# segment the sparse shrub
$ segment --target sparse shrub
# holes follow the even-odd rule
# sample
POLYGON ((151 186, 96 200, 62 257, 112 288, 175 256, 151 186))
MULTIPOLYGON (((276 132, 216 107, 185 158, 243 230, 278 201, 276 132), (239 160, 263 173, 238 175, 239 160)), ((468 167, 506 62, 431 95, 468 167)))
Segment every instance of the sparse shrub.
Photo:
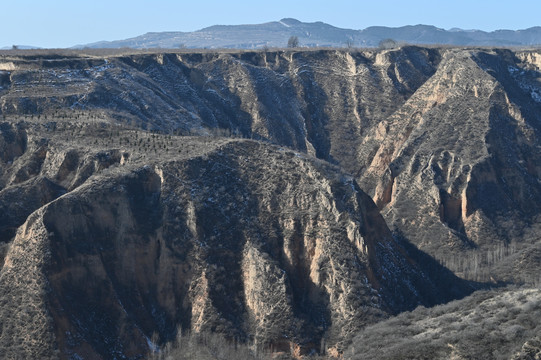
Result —
POLYGON ((295 48, 299 47, 299 40, 297 36, 291 36, 288 40, 287 47, 290 48, 295 48))
POLYGON ((447 359, 457 355, 464 358, 481 359, 509 359, 528 339, 532 339, 541 329, 538 321, 541 310, 535 306, 525 306, 539 298, 539 289, 499 289, 498 290, 477 292, 467 298, 433 308, 424 309, 420 308, 364 329, 353 341, 346 354, 350 359, 447 359))
MULTIPOLYGON (((269 351, 256 351, 255 347, 248 344, 228 340, 220 334, 212 333, 188 333, 178 330, 176 339, 172 342, 165 344, 161 348, 155 347, 152 351, 149 357, 152 360, 166 360, 170 359, 181 360, 185 359, 194 360, 221 359, 226 360, 233 359, 260 360, 272 358, 269 351)), ((157 342, 157 337, 153 336, 153 343, 157 342)))
POLYGON ((392 49, 397 47, 398 45, 398 44, 395 40, 388 38, 381 40, 378 45, 380 49, 392 49))

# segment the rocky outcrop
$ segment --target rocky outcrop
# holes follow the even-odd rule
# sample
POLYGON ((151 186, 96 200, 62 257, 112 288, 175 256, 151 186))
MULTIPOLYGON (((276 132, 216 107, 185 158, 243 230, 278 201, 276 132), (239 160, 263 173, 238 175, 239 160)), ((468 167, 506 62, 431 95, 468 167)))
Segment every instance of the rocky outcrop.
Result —
MULTIPOLYGON (((477 52, 473 53, 449 52, 442 60, 437 71, 388 121, 385 138, 360 181, 362 187, 370 191, 390 225, 397 228, 420 247, 444 260, 460 249, 489 249, 499 244, 522 239, 524 232, 538 216, 539 210, 533 199, 540 196, 539 169, 535 164, 539 163, 538 138, 539 106, 532 94, 524 92, 524 88, 536 71, 523 69, 528 66, 514 58, 511 52, 502 51, 493 53, 477 52)), ((460 266, 453 269, 460 271, 460 266)))
MULTIPOLYGON (((1 59, 9 75, 10 87, 1 97, 1 111, 7 116, 18 114, 65 117, 96 117, 168 132, 203 134, 213 133, 256 138, 288 146, 339 165, 354 177, 378 205, 392 229, 450 266, 456 251, 488 251, 513 241, 524 243, 524 235, 539 216, 538 199, 540 194, 538 137, 541 91, 539 87, 539 53, 534 51, 423 48, 412 46, 389 50, 340 51, 336 50, 198 53, 130 54, 105 55, 101 58, 73 54, 45 60, 31 56, 1 59)), ((31 169, 22 169, 18 176, 24 180, 31 169)), ((453 270, 463 273, 460 265, 453 270)), ((42 161, 37 153, 35 163, 42 161)))
POLYGON ((60 144, 43 137, 43 128, 38 125, 22 122, 12 124, 7 122, 0 124, 3 155, 0 165, 0 228, 0 265, 2 265, 6 254, 18 228, 25 223, 29 215, 41 207, 84 183, 89 177, 106 169, 127 161, 126 154, 122 153, 117 149, 102 150, 96 149, 67 148, 60 144))
POLYGON ((18 227, 24 223, 29 215, 37 209, 45 205, 65 193, 65 189, 44 177, 38 177, 19 185, 10 186, 0 192, 0 212, 3 216, 0 220, 0 242, 5 243, 12 240, 18 227))
POLYGON ((1 159, 3 163, 11 163, 13 160, 15 158, 22 155, 26 150, 27 144, 27 140, 26 133, 23 127, 14 125, 7 122, 2 122, 4 123, 0 123, 0 135, 1 133, 0 142, 0 149, 1 159))
MULTIPOLYGON (((341 350, 343 340, 374 319, 422 304, 430 305, 462 295, 469 290, 443 269, 434 258, 461 276, 486 281, 536 282, 539 265, 540 125, 539 51, 403 47, 394 50, 225 52, 128 54, 1 55, 0 111, 6 119, 0 126, 0 210, 9 214, 0 221, 3 267, 0 274, 6 303, 18 302, 14 314, 25 310, 21 283, 14 280, 20 265, 44 282, 33 283, 36 305, 51 320, 35 327, 35 336, 50 345, 43 354, 59 349, 78 354, 135 357, 148 347, 144 343, 155 331, 165 340, 173 338, 177 326, 202 332, 214 331, 282 350, 293 344, 303 351, 325 347, 341 350), (44 252, 21 259, 30 229, 44 252), (161 135, 140 129, 160 130, 161 135), (259 141, 238 140, 247 136, 259 141)), ((7 324, 4 339, 13 339, 23 321, 19 317, 7 324)))
POLYGON ((512 360, 518 360, 535 359, 541 357, 541 338, 537 337, 525 342, 519 352, 513 355, 512 360))
MULTIPOLYGON (((437 280, 391 234, 371 199, 360 190, 353 179, 340 173, 331 165, 299 153, 253 141, 239 140, 200 147, 199 155, 186 158, 173 155, 151 165, 128 165, 94 175, 81 185, 36 211, 20 228, 8 251, 0 275, 5 311, 19 312, 28 306, 41 314, 31 333, 18 343, 13 341, 28 330, 23 318, 5 318, 2 342, 5 354, 26 354, 31 357, 53 356, 57 350, 61 356, 136 358, 148 350, 148 341, 155 331, 164 342, 175 335, 177 327, 198 332, 220 332, 232 339, 254 342, 258 347, 288 351, 292 345, 306 353, 323 348, 341 352, 345 343, 363 326, 389 314, 412 308, 419 304, 428 305, 468 293, 472 289, 449 274, 437 280), (30 281, 34 296, 24 295, 30 281), (25 249, 32 247, 32 257, 25 249)), ((73 150, 68 150, 61 164, 74 162, 73 150)), ((60 164, 59 169, 77 167, 60 164)))

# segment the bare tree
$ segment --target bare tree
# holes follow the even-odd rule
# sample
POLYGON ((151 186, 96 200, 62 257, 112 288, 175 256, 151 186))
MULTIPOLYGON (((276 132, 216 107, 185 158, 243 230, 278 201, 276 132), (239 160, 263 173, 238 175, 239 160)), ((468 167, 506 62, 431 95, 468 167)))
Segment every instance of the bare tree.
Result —
POLYGON ((287 47, 290 48, 295 48, 299 46, 299 40, 297 36, 291 36, 288 41, 287 47))
POLYGON ((397 47, 398 45, 398 44, 395 40, 388 38, 386 39, 384 39, 379 42, 379 47, 383 49, 392 49, 397 47))

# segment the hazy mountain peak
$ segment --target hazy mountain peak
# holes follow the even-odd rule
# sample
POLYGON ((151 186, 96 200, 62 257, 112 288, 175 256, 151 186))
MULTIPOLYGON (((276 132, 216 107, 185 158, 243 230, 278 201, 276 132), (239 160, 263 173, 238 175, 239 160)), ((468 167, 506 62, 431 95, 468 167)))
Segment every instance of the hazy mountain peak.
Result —
POLYGON ((75 47, 108 48, 119 48, 123 47, 140 48, 175 48, 179 47, 196 48, 231 48, 254 49, 266 47, 285 47, 290 36, 297 36, 301 47, 342 47, 346 44, 361 47, 377 47, 381 40, 390 38, 400 43, 419 44, 434 44, 480 46, 529 46, 541 44, 541 27, 534 27, 522 30, 499 30, 491 32, 476 30, 464 30, 457 28, 447 30, 431 25, 421 24, 398 27, 372 26, 362 30, 344 29, 320 21, 314 22, 305 22, 292 18, 283 18, 277 21, 260 24, 228 25, 215 25, 192 32, 153 32, 129 39, 107 42, 101 42, 75 47))
POLYGON ((279 22, 284 23, 288 25, 298 25, 302 24, 302 22, 296 19, 292 18, 284 18, 279 21, 279 22))

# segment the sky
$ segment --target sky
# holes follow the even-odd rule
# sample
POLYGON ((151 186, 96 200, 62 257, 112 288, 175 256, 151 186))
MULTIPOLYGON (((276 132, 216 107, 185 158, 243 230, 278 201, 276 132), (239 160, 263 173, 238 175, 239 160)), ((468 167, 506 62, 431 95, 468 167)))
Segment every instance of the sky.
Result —
POLYGON ((255 24, 279 20, 283 18, 295 18, 304 22, 322 21, 341 28, 360 29, 377 25, 394 27, 420 24, 433 25, 444 29, 457 28, 491 31, 499 29, 517 30, 541 25, 541 0, 535 0, 430 0, 401 0, 333 0, 329 1, 317 0, 269 0, 265 1, 205 0, 176 1, 170 0, 132 1, 118 0, 3 0, 0 9, 3 15, 0 24, 0 48, 15 45, 28 45, 47 48, 63 48, 105 40, 119 40, 137 36, 149 32, 172 31, 193 31, 213 25, 255 24))

